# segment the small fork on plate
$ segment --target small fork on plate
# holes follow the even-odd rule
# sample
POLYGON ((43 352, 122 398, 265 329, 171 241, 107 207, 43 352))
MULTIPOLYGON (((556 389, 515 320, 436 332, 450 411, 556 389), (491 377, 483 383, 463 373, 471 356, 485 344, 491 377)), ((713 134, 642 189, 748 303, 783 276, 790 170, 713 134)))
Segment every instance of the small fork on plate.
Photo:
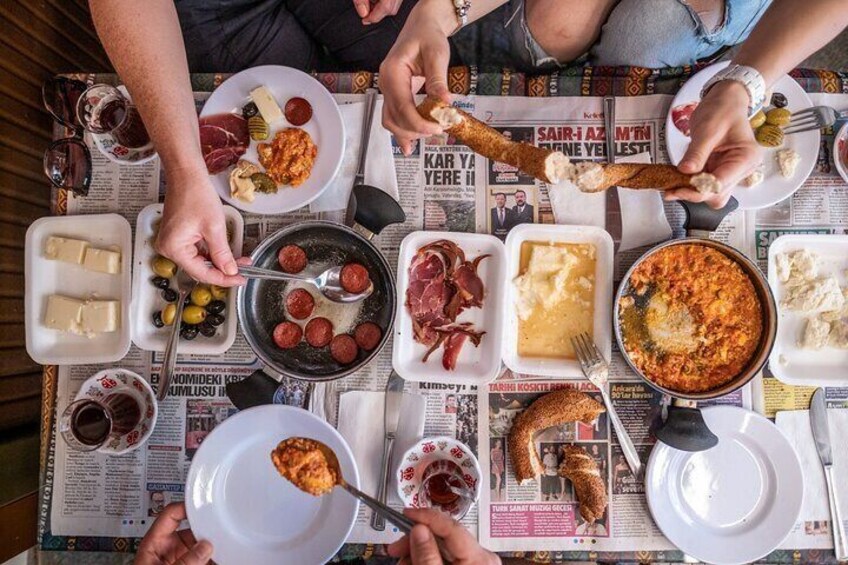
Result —
POLYGON ((848 110, 838 111, 831 107, 827 106, 815 106, 798 111, 793 114, 788 125, 784 130, 785 135, 803 132, 811 130, 819 129, 833 125, 839 119, 848 117, 848 110))
POLYGON ((598 388, 601 393, 605 406, 617 435, 627 462, 635 478, 641 480, 643 467, 635 447, 616 412, 608 392, 609 367, 595 344, 585 331, 577 336, 571 338, 572 345, 584 374, 592 384, 598 388))

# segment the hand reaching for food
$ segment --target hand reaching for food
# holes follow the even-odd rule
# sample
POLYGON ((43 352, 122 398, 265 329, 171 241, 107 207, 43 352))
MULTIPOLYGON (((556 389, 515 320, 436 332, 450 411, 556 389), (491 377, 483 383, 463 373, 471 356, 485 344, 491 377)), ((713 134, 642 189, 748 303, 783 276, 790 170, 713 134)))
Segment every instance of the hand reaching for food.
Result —
POLYGON ((228 287, 244 284, 244 278, 238 275, 238 264, 234 258, 227 239, 226 223, 221 202, 204 168, 198 171, 168 171, 165 205, 156 244, 157 251, 162 255, 169 258, 193 278, 200 282, 228 287), (208 257, 202 255, 198 247, 202 242, 208 251, 208 257), (214 267, 207 266, 207 260, 211 260, 214 267))
POLYGON ((157 518, 140 543, 134 563, 138 565, 169 565, 177 563, 184 565, 203 565, 209 562, 213 553, 212 545, 204 540, 197 542, 191 530, 179 530, 180 523, 187 518, 184 502, 169 504, 157 518))
POLYGON ((744 87, 732 81, 722 81, 709 90, 692 115, 690 123, 691 142, 678 168, 682 173, 689 174, 706 171, 714 175, 724 189, 718 193, 706 193, 690 188, 683 188, 667 192, 665 196, 667 200, 686 200, 696 202, 704 201, 714 208, 722 208, 730 198, 730 189, 754 171, 762 160, 761 150, 755 138, 747 114, 749 98, 744 87))
POLYGON ((418 509, 406 508, 404 514, 417 523, 410 533, 388 547, 388 553, 393 557, 400 558, 400 562, 415 565, 435 565, 443 563, 434 536, 440 537, 444 546, 453 557, 453 565, 500 565, 501 561, 497 555, 484 549, 463 525, 446 514, 436 509, 418 509))

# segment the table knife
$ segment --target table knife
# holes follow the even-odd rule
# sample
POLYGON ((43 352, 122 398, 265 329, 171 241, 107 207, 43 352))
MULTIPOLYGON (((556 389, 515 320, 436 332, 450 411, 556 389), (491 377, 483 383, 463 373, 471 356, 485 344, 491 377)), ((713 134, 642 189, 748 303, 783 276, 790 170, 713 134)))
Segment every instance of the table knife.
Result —
POLYGON ((837 495, 834 473, 829 429, 828 425, 827 408, 825 402, 825 392, 824 388, 818 388, 813 395, 810 406, 810 419, 812 434, 819 457, 823 467, 828 495, 834 544, 834 550, 838 561, 848 560, 848 547, 846 547, 846 537, 837 495))
MULTIPOLYGON (((382 505, 386 503, 387 488, 392 451, 399 424, 399 419, 404 387, 404 380, 393 370, 388 379, 385 394, 384 425, 384 441, 380 481, 378 487, 377 499, 382 505)), ((381 531, 385 530, 385 518, 374 511, 371 518, 371 526, 374 530, 381 531)))
MULTIPOLYGON (((617 187, 611 187, 605 193, 605 229, 611 235, 614 245, 614 254, 619 249, 623 232, 620 201, 617 187)), ((606 149, 608 163, 615 163, 615 96, 606 96, 603 100, 603 109, 605 133, 606 149)))

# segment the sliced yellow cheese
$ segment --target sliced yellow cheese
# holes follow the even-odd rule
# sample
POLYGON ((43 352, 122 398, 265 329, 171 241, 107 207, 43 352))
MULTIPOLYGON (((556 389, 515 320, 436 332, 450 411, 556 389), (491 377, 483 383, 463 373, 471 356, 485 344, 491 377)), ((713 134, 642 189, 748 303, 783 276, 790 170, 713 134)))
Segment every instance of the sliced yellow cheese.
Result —
POLYGON ((44 254, 46 258, 70 263, 81 264, 89 244, 87 241, 53 236, 49 236, 45 244, 44 254))
POLYGON ((117 274, 120 272, 121 260, 121 251, 116 251, 89 247, 85 253, 83 265, 86 270, 111 274, 117 274))
POLYGON ((83 304, 81 310, 81 319, 80 326, 82 333, 87 334, 105 333, 117 331, 119 324, 119 312, 120 302, 112 300, 106 300, 102 301, 88 301, 83 304))
POLYGON ((250 96, 257 107, 263 119, 270 124, 283 118, 282 110, 266 86, 260 86, 250 92, 250 96))
POLYGON ((48 298, 47 308, 44 320, 44 325, 48 328, 66 332, 80 333, 81 310, 83 305, 82 301, 59 295, 50 295, 48 298))

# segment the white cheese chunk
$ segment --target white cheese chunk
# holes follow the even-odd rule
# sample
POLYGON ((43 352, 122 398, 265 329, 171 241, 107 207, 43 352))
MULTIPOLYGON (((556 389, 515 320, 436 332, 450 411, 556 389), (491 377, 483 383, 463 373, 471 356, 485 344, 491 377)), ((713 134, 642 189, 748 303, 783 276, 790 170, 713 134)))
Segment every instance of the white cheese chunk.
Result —
POLYGON ((66 332, 79 333, 80 329, 81 309, 83 305, 82 301, 59 295, 50 295, 48 298, 46 313, 44 319, 44 324, 47 328, 54 329, 66 332))
POLYGON ((116 251, 89 247, 85 253, 83 265, 86 270, 111 274, 119 274, 121 265, 121 251, 116 251))
POLYGON ((44 252, 46 258, 70 263, 81 264, 89 244, 87 241, 53 236, 49 236, 46 242, 44 252))
POLYGON ((848 317, 844 317, 832 323, 829 338, 829 342, 832 347, 843 349, 848 349, 848 317))
POLYGON ((88 301, 82 305, 81 312, 81 321, 80 325, 82 333, 89 335, 99 333, 104 333, 117 331, 119 323, 119 311, 120 301, 105 300, 103 301, 88 301))
POLYGON ((251 91, 250 95, 253 101, 256 105, 263 119, 270 124, 283 118, 282 110, 266 86, 260 86, 251 91))
POLYGON ((801 159, 799 154, 795 151, 791 149, 782 149, 777 152, 775 156, 781 175, 785 178, 790 178, 794 176, 797 167, 801 159))
POLYGON ((833 275, 796 286, 789 287, 785 297, 781 302, 781 306, 789 310, 811 313, 824 312, 841 309, 845 301, 837 280, 833 275))
POLYGON ((799 345, 805 349, 820 349, 828 344, 828 338, 830 330, 830 324, 816 317, 807 320, 802 339, 799 345))

